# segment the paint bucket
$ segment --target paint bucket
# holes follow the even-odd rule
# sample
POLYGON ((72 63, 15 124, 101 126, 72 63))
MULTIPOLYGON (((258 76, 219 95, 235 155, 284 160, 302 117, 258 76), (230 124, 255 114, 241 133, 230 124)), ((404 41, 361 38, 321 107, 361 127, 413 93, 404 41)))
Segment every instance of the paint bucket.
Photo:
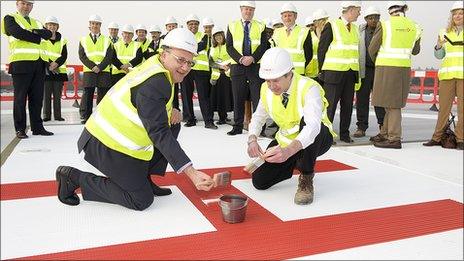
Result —
POLYGON ((234 194, 230 194, 226 195, 220 196, 219 205, 221 208, 223 220, 228 223, 239 223, 244 221, 246 214, 246 210, 247 206, 248 198, 245 196, 234 194))

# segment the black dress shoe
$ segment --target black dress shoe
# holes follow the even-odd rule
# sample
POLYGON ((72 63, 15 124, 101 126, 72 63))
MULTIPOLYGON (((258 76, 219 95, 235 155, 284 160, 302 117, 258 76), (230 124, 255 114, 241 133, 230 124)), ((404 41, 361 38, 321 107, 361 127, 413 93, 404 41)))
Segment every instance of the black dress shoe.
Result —
POLYGON ((16 133, 16 137, 20 139, 24 139, 28 138, 28 135, 26 135, 25 131, 17 131, 16 133))
POLYGON ((346 143, 352 143, 355 141, 352 139, 348 136, 349 137, 340 137, 340 141, 342 141, 346 143))
POLYGON ((34 135, 49 136, 53 135, 55 134, 44 129, 43 130, 37 131, 33 131, 32 134, 34 135))
POLYGON ((215 123, 218 125, 223 125, 227 123, 226 120, 220 120, 215 123))
POLYGON ((51 120, 51 118, 43 118, 43 122, 47 122, 51 120))
POLYGON ((57 195, 60 201, 65 204, 73 206, 77 205, 81 202, 75 191, 79 186, 72 181, 70 175, 73 168, 68 166, 59 166, 56 171, 56 179, 58 183, 58 190, 57 195))
POLYGON ((205 124, 205 128, 212 129, 218 129, 218 127, 212 122, 206 122, 205 124))
POLYGON ((157 196, 164 196, 172 194, 172 193, 171 189, 167 188, 162 188, 156 185, 155 183, 151 182, 152 190, 154 195, 157 196))
POLYGON ((243 130, 242 129, 237 127, 233 127, 233 129, 231 131, 227 132, 227 135, 231 135, 231 136, 239 134, 242 134, 243 130))
POLYGON ((441 142, 440 141, 436 141, 432 139, 427 142, 422 144, 424 146, 440 146, 441 144, 441 142))
POLYGON ((55 121, 65 121, 65 119, 60 117, 59 118, 55 118, 55 121))
POLYGON ((184 125, 185 127, 189 127, 196 126, 196 121, 187 121, 184 125))

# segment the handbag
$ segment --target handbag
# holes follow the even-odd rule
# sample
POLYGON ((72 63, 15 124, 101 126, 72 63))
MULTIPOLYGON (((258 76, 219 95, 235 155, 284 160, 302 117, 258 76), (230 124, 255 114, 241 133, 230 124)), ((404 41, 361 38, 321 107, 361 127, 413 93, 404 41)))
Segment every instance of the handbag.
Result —
POLYGON ((451 113, 451 117, 448 121, 445 127, 445 130, 440 140, 441 141, 441 145, 443 148, 447 148, 454 149, 457 147, 457 143, 456 136, 454 132, 451 127, 451 123, 455 129, 455 124, 454 119, 455 117, 456 116, 451 113))

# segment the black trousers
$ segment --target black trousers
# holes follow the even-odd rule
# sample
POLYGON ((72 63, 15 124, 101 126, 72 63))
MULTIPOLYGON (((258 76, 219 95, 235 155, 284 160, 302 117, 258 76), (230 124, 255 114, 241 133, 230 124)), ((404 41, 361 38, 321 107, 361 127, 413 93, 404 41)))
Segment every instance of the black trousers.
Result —
MULTIPOLYGON (((357 125, 360 130, 366 131, 368 127, 369 117, 369 111, 370 95, 372 91, 375 73, 375 68, 366 67, 366 72, 365 77, 361 81, 361 88, 356 93, 356 101, 357 125)), ((383 122, 385 114, 385 108, 381 107, 374 106, 374 108, 378 124, 383 126, 383 122)))
POLYGON ((354 90, 354 86, 356 82, 356 72, 350 70, 345 72, 340 72, 340 81, 337 83, 331 83, 326 81, 323 86, 325 92, 325 96, 329 103, 327 110, 328 117, 332 123, 333 121, 338 103, 340 101, 340 124, 339 130, 340 138, 349 137, 350 134, 349 129, 351 123, 351 119, 353 107, 354 90))
POLYGON ((30 73, 12 74, 14 93, 13 115, 15 130, 18 131, 26 131, 26 99, 27 99, 29 114, 30 125, 33 132, 40 131, 44 129, 41 115, 44 92, 45 68, 45 63, 40 60, 32 63, 33 68, 30 73))
POLYGON ((44 86, 43 112, 43 118, 47 118, 50 119, 51 117, 51 111, 52 95, 53 97, 53 114, 55 119, 61 118, 61 98, 63 87, 63 82, 61 81, 45 81, 44 86))
MULTIPOLYGON (((91 164, 105 175, 106 177, 96 175, 92 173, 75 169, 72 175, 77 176, 84 200, 103 202, 117 204, 135 210, 142 210, 147 208, 154 202, 154 196, 151 184, 150 174, 155 174, 164 176, 168 162, 160 152, 155 148, 154 157, 149 161, 145 161, 134 158, 110 149, 98 140, 87 132, 81 136, 79 143, 84 142, 85 160, 91 164), (88 134, 91 138, 85 138, 88 134), (83 142, 82 139, 89 139, 83 142)), ((180 131, 180 124, 172 125, 171 130, 176 139, 180 131)))
POLYGON ((127 75, 123 73, 118 73, 120 74, 111 74, 111 86, 113 86, 120 80, 125 76, 127 75))
POLYGON ((81 117, 87 120, 90 116, 92 114, 93 106, 93 101, 95 89, 97 89, 97 99, 96 101, 97 105, 99 104, 110 88, 103 88, 87 87, 83 89, 83 93, 80 106, 81 117))
POLYGON ((220 76, 217 80, 216 84, 212 88, 212 104, 214 108, 215 106, 217 113, 218 111, 219 120, 225 121, 227 118, 227 112, 231 111, 231 107, 233 110, 233 100, 232 95, 231 82, 230 77, 226 76, 222 71, 220 76))
MULTIPOLYGON (((231 75, 232 91, 233 95, 234 109, 234 128, 242 129, 243 127, 245 104, 245 102, 250 95, 253 109, 253 113, 256 109, 260 98, 260 91, 261 85, 264 81, 258 76, 259 64, 254 64, 247 67, 243 66, 243 70, 244 74, 235 75, 231 75)), ((237 66, 242 66, 240 65, 234 65, 237 66)))
MULTIPOLYGON (((315 141, 305 149, 301 150, 286 161, 281 163, 272 163, 266 162, 257 169, 255 171, 252 176, 252 181, 254 188, 262 190, 267 189, 276 184, 292 177, 294 168, 298 169, 302 174, 310 175, 314 173, 314 168, 317 157, 322 155, 328 151, 332 145, 333 139, 332 135, 329 130, 325 125, 321 124, 321 131, 316 137, 315 141)), ((275 138, 268 146, 268 148, 278 144, 275 138)))
POLYGON ((211 89, 212 87, 210 83, 211 73, 210 71, 193 71, 194 80, 197 91, 200 108, 205 123, 213 122, 213 112, 211 106, 211 89))
POLYGON ((181 84, 182 108, 183 118, 183 119, 188 122, 192 122, 196 121, 196 118, 194 114, 193 106, 193 102, 194 80, 194 72, 192 69, 183 80, 181 84))

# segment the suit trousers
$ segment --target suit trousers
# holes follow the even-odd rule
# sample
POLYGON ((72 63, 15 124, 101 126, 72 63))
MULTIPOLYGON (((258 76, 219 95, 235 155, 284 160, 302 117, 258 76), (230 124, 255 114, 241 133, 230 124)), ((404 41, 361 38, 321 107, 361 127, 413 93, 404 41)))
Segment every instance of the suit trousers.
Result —
POLYGON ((41 114, 44 92, 45 69, 45 65, 43 61, 39 60, 31 64, 35 67, 30 71, 32 72, 17 74, 12 74, 12 77, 14 89, 14 95, 13 114, 15 130, 18 131, 26 131, 26 98, 28 103, 29 117, 31 129, 34 132, 44 130, 41 114))
POLYGON ((402 127, 401 123, 402 121, 401 108, 385 108, 386 114, 385 113, 384 123, 381 128, 380 133, 380 134, 388 139, 388 140, 393 141, 401 141, 402 133, 402 127))
POLYGON ((44 89, 43 112, 43 118, 46 118, 51 119, 51 105, 52 95, 53 97, 53 114, 55 119, 61 118, 61 98, 63 87, 63 82, 61 81, 45 81, 44 85, 44 89))
POLYGON ((432 139, 439 142, 445 130, 445 127, 449 118, 453 103, 456 96, 457 98, 457 104, 458 120, 455 129, 456 138, 457 142, 463 142, 463 127, 464 117, 463 113, 464 87, 463 79, 453 79, 449 80, 441 80, 439 83, 439 110, 438 117, 434 133, 432 139))
MULTIPOLYGON (((321 129, 314 142, 306 148, 291 156, 287 161, 280 163, 272 163, 266 162, 257 169, 255 171, 252 175, 252 181, 253 185, 256 189, 265 190, 282 181, 292 177, 294 168, 298 169, 303 174, 309 175, 314 173, 314 168, 317 157, 322 155, 328 151, 332 145, 333 137, 329 130, 325 125, 321 124, 321 129)), ((268 146, 268 148, 275 146, 279 143, 274 139, 268 146)))
POLYGON ((330 103, 327 109, 328 116, 331 122, 333 122, 338 102, 340 101, 340 124, 339 130, 340 138, 345 138, 350 136, 349 128, 351 123, 351 119, 353 107, 354 90, 354 86, 356 82, 356 72, 350 70, 345 72, 339 72, 340 80, 336 83, 325 81, 323 87, 327 101, 330 103))
MULTIPOLYGON (((152 188, 151 174, 156 174, 164 176, 168 162, 161 153, 155 147, 154 156, 150 161, 143 161, 110 149, 94 137, 90 135, 84 146, 85 155, 84 159, 91 164, 107 177, 99 176, 89 172, 85 172, 75 169, 71 175, 77 176, 78 182, 81 189, 84 200, 103 202, 117 204, 135 210, 142 210, 147 208, 154 202, 154 196, 152 188)), ((171 130, 174 137, 177 138, 180 131, 180 124, 172 125, 171 130)), ((81 138, 87 136, 82 134, 81 138)))
POLYGON ((94 97, 95 89, 97 89, 97 97, 96 104, 98 105, 99 103, 103 98, 106 94, 108 92, 109 88, 103 88, 87 87, 83 89, 83 93, 80 106, 81 114, 82 118, 86 120, 89 118, 92 113, 93 107, 93 101, 94 97))
MULTIPOLYGON (((356 109, 357 123, 358 129, 365 131, 367 130, 369 121, 369 110, 370 96, 372 91, 375 72, 375 68, 366 67, 366 72, 365 77, 361 81, 361 87, 356 93, 356 109)), ((378 124, 383 126, 383 122, 385 115, 385 110, 381 107, 375 106, 374 108, 378 124)))
POLYGON ((213 123, 213 112, 211 106, 211 89, 212 87, 210 83, 211 72, 207 71, 197 71, 195 70, 193 74, 194 76, 195 86, 197 90, 198 98, 201 112, 205 123, 211 122, 209 123, 213 123))
POLYGON ((184 78, 181 84, 182 106, 183 119, 188 122, 196 122, 196 119, 193 108, 193 103, 194 81, 194 72, 192 69, 184 78))

